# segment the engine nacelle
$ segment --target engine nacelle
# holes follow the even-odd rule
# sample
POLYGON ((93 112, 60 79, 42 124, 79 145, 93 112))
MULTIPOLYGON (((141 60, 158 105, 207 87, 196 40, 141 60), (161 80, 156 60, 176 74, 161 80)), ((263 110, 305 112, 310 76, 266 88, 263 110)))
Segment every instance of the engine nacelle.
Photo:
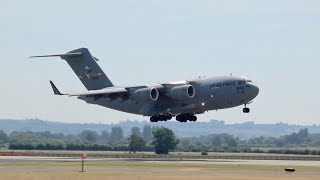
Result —
POLYGON ((133 93, 133 98, 138 101, 142 102, 143 101, 154 101, 158 100, 159 96, 159 91, 155 88, 142 88, 144 89, 139 89, 134 92, 133 93))
POLYGON ((171 88, 173 89, 170 89, 168 93, 169 97, 173 98, 171 99, 182 100, 187 100, 193 98, 195 95, 195 88, 191 85, 180 85, 182 86, 178 86, 171 88))

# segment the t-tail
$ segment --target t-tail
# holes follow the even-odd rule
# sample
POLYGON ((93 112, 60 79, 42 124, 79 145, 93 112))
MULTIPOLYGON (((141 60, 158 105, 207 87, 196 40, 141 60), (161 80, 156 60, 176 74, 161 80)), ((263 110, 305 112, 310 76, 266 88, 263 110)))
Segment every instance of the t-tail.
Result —
POLYGON ((102 89, 108 87, 112 87, 113 85, 112 83, 102 70, 97 63, 98 59, 91 55, 91 54, 87 48, 81 48, 69 52, 64 54, 47 55, 41 56, 32 56, 29 58, 40 57, 53 57, 58 56, 65 60, 70 66, 81 81, 88 91, 89 90, 95 90, 102 89))

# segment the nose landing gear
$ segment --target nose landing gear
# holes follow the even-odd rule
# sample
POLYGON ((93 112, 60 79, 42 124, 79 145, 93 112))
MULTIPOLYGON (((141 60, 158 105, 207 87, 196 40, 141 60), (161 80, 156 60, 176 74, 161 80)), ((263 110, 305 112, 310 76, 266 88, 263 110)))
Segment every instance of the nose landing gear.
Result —
POLYGON ((249 113, 250 111, 250 109, 246 107, 246 103, 245 106, 243 109, 243 113, 249 113))

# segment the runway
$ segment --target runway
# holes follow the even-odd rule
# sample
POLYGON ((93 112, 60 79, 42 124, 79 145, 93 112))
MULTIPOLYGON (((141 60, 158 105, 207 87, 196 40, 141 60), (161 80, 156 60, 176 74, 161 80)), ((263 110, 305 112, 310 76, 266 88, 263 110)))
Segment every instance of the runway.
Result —
MULTIPOLYGON (((100 161, 135 161, 155 163, 155 162, 168 163, 200 163, 212 164, 241 165, 283 165, 292 166, 296 165, 303 166, 320 166, 320 161, 312 161, 290 160, 243 160, 231 159, 233 160, 227 159, 212 159, 208 160, 198 159, 168 160, 152 160, 137 158, 89 158, 85 160, 89 162, 100 161)), ((51 157, 29 156, 0 156, 0 163, 9 163, 32 162, 36 162, 40 161, 45 162, 76 162, 81 161, 80 156, 79 158, 71 157, 51 157)))

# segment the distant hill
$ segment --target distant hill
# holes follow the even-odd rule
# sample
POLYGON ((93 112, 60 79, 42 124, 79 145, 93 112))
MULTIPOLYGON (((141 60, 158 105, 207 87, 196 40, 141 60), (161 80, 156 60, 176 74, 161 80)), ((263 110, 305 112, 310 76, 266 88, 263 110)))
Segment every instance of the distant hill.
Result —
POLYGON ((131 133, 131 128, 135 126, 140 127, 142 132, 142 127, 146 125, 157 126, 163 126, 172 129, 178 137, 205 136, 211 134, 226 133, 231 134, 241 139, 245 139, 262 136, 272 136, 272 137, 289 134, 296 132, 303 128, 308 128, 310 133, 320 133, 320 126, 316 125, 311 126, 291 125, 285 123, 267 124, 256 124, 253 122, 231 124, 227 124, 223 121, 213 120, 209 122, 197 122, 181 123, 174 121, 152 123, 145 121, 132 121, 128 120, 115 124, 87 123, 68 123, 45 121, 36 119, 18 120, 0 119, 0 129, 10 134, 13 131, 49 131, 53 133, 73 134, 77 134, 84 130, 94 130, 100 133, 101 131, 106 130, 110 132, 112 127, 119 126, 123 128, 125 136, 131 133))

